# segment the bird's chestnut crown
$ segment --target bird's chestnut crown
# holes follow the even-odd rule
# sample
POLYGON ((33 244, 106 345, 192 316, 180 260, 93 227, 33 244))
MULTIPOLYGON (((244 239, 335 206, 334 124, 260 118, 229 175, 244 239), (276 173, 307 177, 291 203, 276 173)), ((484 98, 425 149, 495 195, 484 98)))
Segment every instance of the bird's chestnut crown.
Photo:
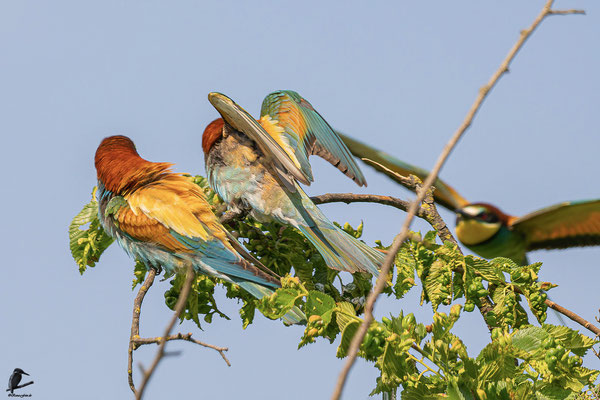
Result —
POLYGON ((224 120, 222 118, 218 118, 210 123, 205 129, 202 138, 202 145, 203 151, 206 155, 212 147, 223 135, 224 120))

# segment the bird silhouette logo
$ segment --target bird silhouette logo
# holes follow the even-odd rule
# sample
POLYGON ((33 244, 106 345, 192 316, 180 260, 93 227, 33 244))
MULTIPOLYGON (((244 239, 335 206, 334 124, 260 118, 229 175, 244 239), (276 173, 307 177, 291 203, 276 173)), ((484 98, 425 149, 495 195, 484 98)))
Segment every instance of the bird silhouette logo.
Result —
POLYGON ((14 390, 23 388, 24 387, 35 383, 32 381, 19 385, 22 379, 22 375, 28 375, 29 377, 29 374, 19 368, 15 368, 9 379, 8 384, 8 389, 5 391, 10 391, 10 394, 14 394, 14 390))

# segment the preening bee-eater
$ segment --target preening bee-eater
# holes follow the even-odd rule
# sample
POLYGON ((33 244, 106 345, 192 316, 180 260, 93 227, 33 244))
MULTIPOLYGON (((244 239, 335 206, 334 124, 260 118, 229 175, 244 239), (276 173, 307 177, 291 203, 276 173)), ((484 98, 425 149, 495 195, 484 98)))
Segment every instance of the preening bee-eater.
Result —
POLYGON ((322 213, 297 183, 311 184, 313 177, 308 158, 314 154, 321 156, 361 186, 366 185, 364 177, 350 152, 339 137, 308 101, 294 91, 278 91, 268 95, 263 101, 260 120, 256 120, 228 97, 219 93, 209 93, 209 100, 222 117, 209 124, 204 131, 202 141, 208 178, 211 186, 231 209, 249 209, 253 217, 261 221, 274 220, 294 227, 301 231, 320 253, 330 268, 351 272, 367 271, 376 276, 385 254, 370 247, 338 228, 322 213))
MULTIPOLYGON (((103 140, 96 151, 95 160, 98 182, 99 220, 105 231, 133 258, 142 262, 149 268, 162 268, 171 272, 191 264, 196 272, 237 284, 258 298, 272 293, 272 289, 280 287, 279 279, 265 268, 261 269, 244 259, 241 254, 250 258, 238 242, 232 239, 213 213, 200 187, 181 174, 170 172, 173 164, 162 162, 150 162, 140 157, 133 142, 126 136, 111 136, 103 140)), ((287 317, 288 322, 298 322, 302 317, 291 312, 287 317)))
MULTIPOLYGON (((555 249, 580 246, 600 245, 600 199, 565 202, 533 212, 521 217, 512 216, 504 213, 497 207, 487 203, 470 203, 449 185, 438 178, 435 183, 434 199, 439 204, 456 213, 456 235, 460 242, 477 254, 485 258, 506 257, 521 265, 528 263, 526 252, 539 249, 555 249)), ((413 174, 423 180, 428 176, 428 171, 408 164, 386 153, 344 135, 339 134, 353 154, 358 157, 372 160, 401 175, 413 174)), ((400 180, 395 179, 394 175, 374 164, 369 164, 395 181, 402 184, 400 180)))

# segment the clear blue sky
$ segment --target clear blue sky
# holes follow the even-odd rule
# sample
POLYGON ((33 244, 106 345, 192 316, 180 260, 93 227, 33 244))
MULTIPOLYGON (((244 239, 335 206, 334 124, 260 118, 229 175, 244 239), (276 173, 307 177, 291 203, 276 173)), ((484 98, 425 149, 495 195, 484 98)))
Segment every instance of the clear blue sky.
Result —
MULTIPOLYGON (((333 126, 417 165, 430 169, 444 144, 462 121, 478 90, 497 67, 522 30, 532 22, 544 1, 462 2, 337 1, 279 2, 121 1, 103 2, 6 0, 0 3, 0 113, 3 226, 1 232, 3 275, 0 285, 0 381, 17 366, 30 373, 36 383, 27 390, 37 398, 86 399, 128 398, 126 359, 133 297, 131 261, 119 247, 112 245, 97 267, 80 276, 68 250, 67 225, 88 199, 95 182, 93 154, 102 137, 125 133, 135 141, 141 154, 149 160, 175 162, 178 172, 204 173, 200 139, 203 127, 218 115, 205 98, 209 91, 223 91, 255 115, 265 95, 275 89, 295 89, 305 96, 333 126)), ((469 199, 494 202, 506 212, 519 215, 562 201, 600 197, 599 175, 600 7, 597 1, 581 0, 556 4, 587 9, 588 16, 551 17, 542 24, 488 100, 440 175, 469 199)), ((188 322, 179 328, 213 344, 229 346, 232 368, 227 368, 216 353, 183 342, 168 347, 184 351, 181 357, 164 360, 149 387, 147 399, 182 398, 230 399, 237 398, 285 399, 329 398, 342 363, 335 358, 336 347, 323 341, 296 351, 302 328, 287 328, 261 317, 243 332, 233 302, 221 300, 232 321, 218 320, 201 331, 188 322)), ((541 279, 561 284, 550 296, 592 321, 599 307, 600 248, 532 252, 529 259, 544 262, 541 279)), ((406 214, 380 205, 330 205, 322 207, 333 220, 355 224, 365 219, 365 239, 391 242, 406 214)), ((315 183, 307 190, 312 194, 346 191, 388 194, 410 199, 412 195, 364 167, 370 186, 362 191, 327 163, 314 159, 315 183)), ((156 282, 144 305, 141 334, 159 336, 169 316, 162 298, 168 282, 156 282)), ((351 373, 345 399, 365 399, 375 383, 376 369, 361 360, 351 373)), ((465 338, 470 354, 475 356, 488 339, 480 315, 472 312, 455 330, 465 338)), ((418 289, 404 302, 384 302, 375 310, 379 317, 386 311, 415 311, 419 320, 429 322, 430 307, 416 308, 418 289)), ((148 347, 135 353, 147 365, 156 348, 148 347)), ((587 356, 586 365, 600 369, 600 361, 587 356)), ((414 229, 426 230, 428 226, 416 222, 414 229)), ((443 213, 452 228, 454 217, 443 213)))

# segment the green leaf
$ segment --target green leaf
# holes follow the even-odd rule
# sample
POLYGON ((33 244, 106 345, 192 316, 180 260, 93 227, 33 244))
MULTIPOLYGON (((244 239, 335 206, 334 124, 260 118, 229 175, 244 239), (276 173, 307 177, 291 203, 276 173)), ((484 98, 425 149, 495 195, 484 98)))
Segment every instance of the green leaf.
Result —
POLYGON ((243 323, 243 329, 246 329, 248 325, 250 325, 253 321, 255 314, 256 307, 254 301, 244 301, 244 304, 240 310, 239 313, 243 323))
POLYGON ((394 285, 394 293, 397 299, 401 299, 415 284, 415 277, 416 263, 408 244, 404 243, 401 247, 400 250, 396 256, 395 262, 397 275, 396 282, 394 285))
POLYGON ((494 285, 489 285, 494 306, 493 310, 495 315, 497 316, 497 326, 519 328, 524 325, 528 325, 528 319, 527 314, 520 303, 522 297, 514 292, 513 288, 505 285, 498 286, 494 285))
MULTIPOLYGON (((203 316, 205 322, 210 323, 214 314, 218 315, 222 318, 229 320, 229 317, 220 311, 217 306, 214 296, 214 292, 217 280, 202 274, 198 274, 192 284, 192 290, 188 296, 184 310, 180 317, 180 323, 184 320, 192 320, 201 330, 202 328, 199 316, 203 316)), ((174 309, 185 281, 185 274, 178 272, 170 282, 171 288, 165 292, 164 296, 166 305, 170 308, 174 309)))
POLYGON ((512 335, 512 345, 517 348, 531 354, 542 350, 542 341, 548 337, 548 334, 542 328, 538 327, 531 326, 517 331, 512 335))
POLYGON ((462 387, 453 379, 448 385, 447 391, 448 399, 451 400, 474 400, 473 395, 467 390, 462 387))
MULTIPOLYGON (((486 280, 493 283, 500 284, 505 283, 505 279, 503 274, 501 270, 498 265, 497 258, 489 262, 486 260, 471 255, 465 256, 465 261, 468 267, 475 271, 486 280)), ((512 264, 512 260, 507 260, 510 261, 512 264)))
POLYGON ((283 317, 295 304, 296 300, 303 297, 305 293, 298 289, 286 288, 278 288, 272 295, 264 297, 258 301, 257 308, 267 317, 271 319, 277 319, 283 317))
POLYGON ((336 356, 339 358, 343 358, 347 356, 347 352, 349 348, 353 338, 355 335, 362 321, 357 320, 353 320, 348 323, 341 329, 342 333, 341 341, 339 346, 337 350, 336 356))
POLYGON ((536 392, 536 398, 539 400, 566 400, 575 393, 570 390, 564 388, 558 385, 552 384, 554 385, 548 385, 542 388, 536 392))
POLYGON ((134 290, 137 285, 143 283, 145 279, 147 271, 147 267, 140 261, 136 259, 136 263, 134 267, 134 276, 135 276, 133 280, 132 290, 134 290))
POLYGON ((304 311, 307 316, 308 317, 312 315, 319 315, 322 319, 325 326, 331 322, 332 316, 334 310, 336 305, 334 299, 330 296, 324 293, 316 291, 309 291, 306 301, 304 311))
POLYGON ((69 245, 71 253, 79 268, 79 272, 83 274, 88 266, 93 268, 103 252, 113 243, 114 239, 107 235, 100 225, 98 218, 98 204, 95 198, 95 187, 92 194, 92 200, 87 204, 83 208, 73 219, 69 227, 69 245), (84 225, 88 225, 87 229, 81 229, 84 225))
POLYGON ((588 337, 581 334, 580 333, 565 326, 556 326, 548 324, 544 324, 543 329, 551 335, 567 349, 568 349, 578 356, 584 356, 589 348, 591 348, 596 343, 594 339, 588 337))
POLYGON ((341 332, 343 332, 347 325, 354 322, 361 322, 362 320, 356 316, 356 313, 354 307, 351 303, 347 302, 341 302, 337 303, 335 311, 336 322, 341 332))
POLYGON ((304 311, 307 317, 307 322, 304 334, 299 344, 299 348, 307 344, 315 341, 315 337, 320 336, 324 336, 335 337, 338 333, 337 329, 328 329, 336 305, 334 300, 326 294, 316 291, 309 291, 307 297, 306 302, 304 307, 304 311))
POLYGON ((506 379, 513 379, 518 370, 515 364, 515 352, 510 344, 506 342, 506 338, 503 337, 504 340, 496 340, 484 347, 478 356, 477 359, 481 367, 478 379, 480 382, 491 381, 498 381, 506 379))
POLYGON ((440 259, 438 259, 432 263, 430 267, 429 273, 423 281, 426 294, 432 305, 433 310, 437 311, 438 305, 444 302, 449 303, 452 297, 451 295, 452 285, 452 271, 449 265, 440 259))

